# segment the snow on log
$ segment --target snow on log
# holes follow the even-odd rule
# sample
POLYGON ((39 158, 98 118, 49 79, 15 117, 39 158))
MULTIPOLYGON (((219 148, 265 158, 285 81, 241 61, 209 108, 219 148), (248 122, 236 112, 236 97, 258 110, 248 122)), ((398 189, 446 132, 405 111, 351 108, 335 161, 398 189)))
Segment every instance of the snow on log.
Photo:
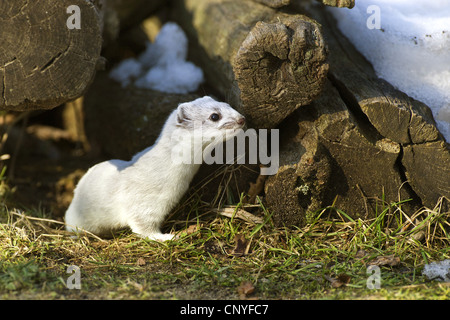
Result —
POLYGON ((373 66, 376 74, 409 96, 426 104, 432 111, 437 127, 446 139, 450 143, 450 66, 450 22, 450 1, 437 1, 428 3, 421 0, 397 1, 371 0, 358 0, 356 6, 351 10, 332 8, 327 9, 337 21, 337 27, 353 44, 373 66))

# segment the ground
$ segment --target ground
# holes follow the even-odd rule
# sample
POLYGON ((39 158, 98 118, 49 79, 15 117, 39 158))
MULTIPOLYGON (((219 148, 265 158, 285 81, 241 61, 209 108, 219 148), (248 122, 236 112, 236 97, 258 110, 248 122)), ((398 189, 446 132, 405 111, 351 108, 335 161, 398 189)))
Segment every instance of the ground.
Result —
POLYGON ((177 240, 160 243, 140 238, 127 230, 109 240, 87 235, 76 239, 63 229, 63 213, 70 201, 75 184, 87 168, 101 158, 69 153, 54 162, 38 157, 22 157, 16 164, 13 179, 7 179, 7 172, 3 172, 1 182, 2 206, 0 216, 0 299, 265 299, 450 299, 450 284, 429 279, 421 274, 425 263, 450 259, 449 238, 449 212, 442 212, 442 206, 415 212, 411 221, 407 218, 401 203, 386 204, 380 208, 377 218, 365 221, 353 219, 337 208, 330 207, 310 214, 307 226, 299 228, 275 228, 271 221, 271 212, 265 208, 261 200, 256 207, 247 207, 239 200, 229 204, 236 209, 232 218, 219 215, 211 208, 194 197, 185 200, 165 224, 165 228, 181 235, 177 240), (242 220, 237 209, 241 209, 261 218, 260 222, 252 223, 242 220), (71 265, 79 268, 80 289, 75 288, 77 274, 66 272, 71 265))

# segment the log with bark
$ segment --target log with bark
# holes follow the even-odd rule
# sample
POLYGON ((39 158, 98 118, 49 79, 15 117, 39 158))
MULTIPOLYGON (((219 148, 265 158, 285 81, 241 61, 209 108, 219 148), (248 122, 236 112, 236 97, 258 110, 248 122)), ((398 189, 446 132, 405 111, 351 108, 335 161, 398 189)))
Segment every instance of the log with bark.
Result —
POLYGON ((99 59, 102 42, 102 18, 100 13, 101 1, 71 0, 52 1, 48 0, 38 1, 14 0, 16 1, 2 1, 0 5, 0 28, 1 32, 0 67, 0 109, 19 111, 34 109, 49 109, 82 95, 95 75, 96 66, 99 59))
POLYGON ((231 105, 245 115, 253 127, 262 128, 273 128, 296 109, 309 103, 319 95, 325 81, 328 68, 326 48, 319 25, 316 21, 303 15, 282 13, 266 6, 252 1, 224 0, 175 0, 174 5, 174 17, 187 33, 190 43, 190 55, 195 62, 202 67, 206 75, 208 83, 219 91, 231 105))
POLYGON ((309 7, 309 14, 322 24, 324 35, 330 50, 329 59, 330 65, 329 82, 321 97, 308 106, 297 111, 281 125, 280 169, 276 175, 268 178, 265 186, 266 204, 272 211, 275 222, 280 225, 296 225, 305 223, 307 214, 333 204, 353 217, 374 216, 380 206, 406 199, 413 199, 407 203, 411 211, 421 205, 433 208, 441 197, 450 198, 450 148, 437 129, 430 110, 426 105, 407 96, 385 81, 377 77, 371 65, 367 61, 338 30, 334 22, 321 7, 309 7))
MULTIPOLYGON (((353 8, 355 5, 355 0, 315 0, 321 2, 326 5, 330 6, 339 7, 344 7, 353 8)), ((273 8, 279 8, 284 7, 290 5, 292 1, 293 2, 296 1, 288 0, 251 0, 265 5, 266 5, 273 8)))
POLYGON ((144 0, 107 0, 107 10, 116 17, 110 19, 115 19, 119 21, 120 27, 122 30, 138 24, 159 8, 168 2, 168 0, 150 0, 152 1, 144 0))

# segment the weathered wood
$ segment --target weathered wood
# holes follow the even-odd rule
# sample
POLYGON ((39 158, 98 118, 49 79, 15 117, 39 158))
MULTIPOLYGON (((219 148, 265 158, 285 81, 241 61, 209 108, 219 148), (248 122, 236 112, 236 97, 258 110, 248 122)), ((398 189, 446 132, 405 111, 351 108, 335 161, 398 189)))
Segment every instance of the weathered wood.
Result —
POLYGON ((85 124, 88 138, 93 147, 99 147, 107 156, 121 159, 128 160, 136 153, 152 145, 159 135, 168 116, 180 103, 194 100, 199 95, 191 94, 169 94, 149 89, 142 89, 131 86, 124 88, 118 83, 108 77, 107 72, 99 72, 84 98, 85 124))
POLYGON ((353 107, 353 109, 362 111, 361 117, 366 116, 373 128, 382 136, 399 143, 405 158, 400 158, 399 161, 404 169, 407 181, 421 199, 425 206, 434 207, 437 198, 444 196, 450 199, 450 145, 445 143, 444 139, 437 128, 430 109, 424 104, 407 96, 385 81, 377 77, 371 65, 365 60, 339 31, 334 23, 333 19, 323 11, 315 10, 313 16, 324 25, 327 42, 330 48, 330 78, 337 87, 347 104, 353 107), (417 152, 412 158, 408 155, 411 150, 427 150, 427 152, 417 152))
POLYGON ((300 107, 309 103, 318 96, 325 80, 328 68, 326 47, 318 23, 307 16, 282 13, 263 5, 249 1, 225 0, 176 0, 175 5, 175 17, 186 32, 190 41, 190 54, 193 60, 203 68, 209 84, 218 90, 230 104, 246 116, 252 126, 262 128, 274 127, 295 110, 300 107))
POLYGON ((167 3, 167 0, 107 0, 108 11, 109 11, 115 15, 115 19, 119 20, 120 28, 122 30, 138 24, 163 5, 167 3))
POLYGON ((442 141, 435 141, 418 144, 407 145, 403 147, 403 158, 402 163, 406 170, 406 176, 413 189, 422 200, 426 204, 430 207, 434 206, 438 201, 441 196, 446 196, 450 201, 450 156, 449 147, 442 141))
POLYGON ((291 0, 251 0, 262 4, 263 4, 272 8, 280 8, 289 5, 291 2, 291 0))
POLYGON ((331 83, 327 83, 321 96, 310 105, 294 112, 282 125, 280 157, 280 168, 276 175, 268 177, 265 187, 265 200, 273 215, 274 222, 278 225, 303 225, 306 221, 308 214, 332 204, 353 217, 374 217, 377 205, 383 205, 379 200, 377 204, 374 198, 383 199, 388 202, 409 198, 413 195, 401 187, 403 183, 401 172, 397 162, 400 155, 400 145, 381 137, 365 122, 358 119, 349 109, 331 83))
POLYGON ((52 1, 48 0, 34 1, 17 0, 13 1, 1 1, 0 6, 0 40, 1 44, 0 55, 0 109, 20 111, 34 109, 49 109, 82 95, 94 76, 102 44, 102 20, 99 11, 99 1, 71 0, 52 1), (79 10, 79 18, 75 16, 78 12, 67 9, 71 6, 77 6, 79 10), (78 18, 80 24, 80 29, 76 28, 76 24, 78 18), (67 26, 75 26, 71 29, 67 26))
POLYGON ((342 7, 353 8, 355 5, 355 0, 315 0, 321 2, 326 5, 336 7, 342 7))
POLYGON ((265 189, 268 207, 277 212, 274 216, 277 221, 288 225, 302 223, 307 213, 329 205, 337 194, 335 205, 352 215, 371 214, 370 199, 384 197, 387 202, 410 198, 412 207, 422 204, 433 208, 440 196, 450 197, 450 149, 437 129, 430 110, 426 105, 409 97, 377 77, 372 67, 338 30, 332 20, 325 15, 323 9, 312 6, 309 13, 323 25, 323 32, 329 46, 330 71, 328 76, 334 88, 327 88, 322 96, 310 105, 313 110, 306 114, 307 108, 300 109, 287 121, 282 123, 281 130, 291 132, 291 136, 280 137, 285 145, 281 148, 280 161, 282 165, 276 176, 268 178, 265 189))

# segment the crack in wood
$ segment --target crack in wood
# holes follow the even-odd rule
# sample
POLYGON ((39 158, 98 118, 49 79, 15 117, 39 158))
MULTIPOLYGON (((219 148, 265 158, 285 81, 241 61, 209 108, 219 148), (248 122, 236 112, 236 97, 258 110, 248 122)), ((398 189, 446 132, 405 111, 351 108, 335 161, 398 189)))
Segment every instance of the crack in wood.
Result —
MULTIPOLYGON (((338 80, 330 72, 328 77, 338 92, 342 100, 347 107, 349 111, 353 116, 360 131, 366 138, 370 142, 375 143, 372 139, 376 139, 378 141, 384 138, 370 122, 368 118, 361 109, 351 92, 338 80)), ((415 202, 422 204, 422 200, 415 191, 409 181, 406 174, 406 169, 402 162, 403 158, 403 144, 398 143, 400 150, 394 164, 394 167, 398 174, 403 187, 415 202)), ((412 118, 412 113, 410 111, 411 116, 412 118)))
POLYGON ((51 66, 62 56, 65 51, 64 52, 60 52, 55 56, 50 59, 40 70, 42 73, 46 71, 51 66))
POLYGON ((3 68, 5 68, 9 65, 10 65, 16 61, 17 59, 17 57, 13 57, 13 59, 9 61, 4 64, 3 68))
POLYGON ((7 70, 3 69, 2 86, 2 97, 5 105, 6 103, 7 105, 6 94, 6 71, 7 70))
POLYGON ((346 86, 333 75, 331 71, 328 74, 328 78, 336 89, 338 91, 339 95, 349 111, 354 118, 357 126, 363 136, 371 143, 376 144, 376 141, 382 140, 384 138, 376 128, 372 124, 367 116, 361 109, 353 94, 348 90, 346 86))
POLYGON ((410 194, 413 200, 418 203, 422 206, 422 200, 413 188, 408 179, 406 173, 407 170, 403 164, 403 158, 404 154, 403 145, 399 143, 400 149, 400 151, 398 156, 395 162, 395 167, 397 170, 399 174, 400 178, 402 182, 402 187, 404 187, 406 191, 410 194))

